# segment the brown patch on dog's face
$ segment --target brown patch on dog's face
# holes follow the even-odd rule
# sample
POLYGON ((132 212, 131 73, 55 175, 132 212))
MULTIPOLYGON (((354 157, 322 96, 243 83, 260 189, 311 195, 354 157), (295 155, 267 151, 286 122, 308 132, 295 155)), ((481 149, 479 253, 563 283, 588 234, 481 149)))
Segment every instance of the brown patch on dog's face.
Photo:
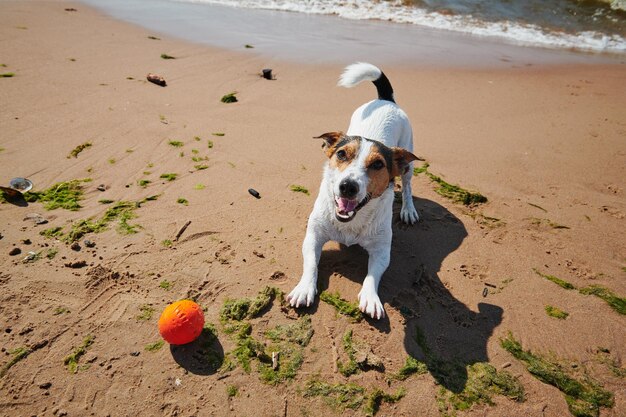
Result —
POLYGON ((377 145, 372 146, 369 154, 365 159, 365 165, 368 174, 369 180, 367 188, 367 192, 374 198, 380 197, 387 188, 394 177, 391 174, 391 169, 388 165, 391 159, 391 153, 389 148, 385 147, 384 148, 376 144, 377 145))
POLYGON ((329 155, 331 168, 337 169, 341 172, 345 170, 354 160, 358 155, 361 141, 355 138, 345 138, 341 141, 333 148, 333 152, 329 155))

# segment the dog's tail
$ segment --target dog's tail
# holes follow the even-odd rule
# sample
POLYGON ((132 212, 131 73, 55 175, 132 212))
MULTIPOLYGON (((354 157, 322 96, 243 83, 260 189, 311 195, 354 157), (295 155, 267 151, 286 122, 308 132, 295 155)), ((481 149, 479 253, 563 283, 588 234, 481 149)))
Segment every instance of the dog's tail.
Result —
POLYGON ((363 81, 372 81, 377 89, 379 99, 395 102, 393 95, 393 89, 390 82, 383 72, 380 69, 373 65, 368 63, 358 62, 348 66, 341 75, 337 85, 350 88, 355 86, 363 81))

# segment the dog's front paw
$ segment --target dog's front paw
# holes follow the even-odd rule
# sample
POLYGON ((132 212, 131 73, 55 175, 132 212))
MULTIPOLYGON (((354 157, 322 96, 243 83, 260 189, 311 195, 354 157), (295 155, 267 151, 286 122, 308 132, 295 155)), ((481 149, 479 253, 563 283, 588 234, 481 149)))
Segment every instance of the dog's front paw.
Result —
POLYGON ((315 296, 317 292, 316 287, 314 283, 303 283, 302 281, 286 296, 287 300, 291 306, 297 308, 301 306, 309 307, 313 303, 315 296))
POLYGON ((411 203, 410 207, 409 205, 405 205, 403 204, 400 215, 402 222, 406 223, 407 224, 413 224, 419 221, 419 216, 415 208, 411 203))
POLYGON ((366 314, 375 319, 381 319, 385 317, 385 312, 382 304, 378 295, 373 291, 367 291, 363 289, 358 295, 359 301, 359 307, 362 312, 366 314))

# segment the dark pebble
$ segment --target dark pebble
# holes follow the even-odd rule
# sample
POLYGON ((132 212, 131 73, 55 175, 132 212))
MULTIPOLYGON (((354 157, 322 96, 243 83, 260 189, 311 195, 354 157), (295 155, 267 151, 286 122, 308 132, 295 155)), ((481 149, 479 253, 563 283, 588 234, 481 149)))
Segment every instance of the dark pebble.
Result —
POLYGON ((486 297, 487 296, 489 291, 488 292, 488 288, 485 287, 482 293, 483 297, 486 297))
POLYGON ((72 250, 76 251, 80 251, 81 247, 78 242, 74 242, 70 247, 72 250))
POLYGON ((133 351, 135 352, 131 352, 130 355, 136 357, 140 355, 140 352, 138 351, 133 351))
POLYGON ((52 383, 50 382, 46 382, 41 384, 40 383, 39 388, 44 389, 49 389, 52 385, 52 383))
POLYGON ((106 187, 104 184, 100 184, 97 188, 97 190, 102 191, 102 192, 106 191, 107 188, 106 187))
POLYGON ((96 246, 95 242, 86 239, 85 241, 84 239, 84 245, 87 247, 91 248, 96 246))
POLYGON ((12 256, 14 256, 20 254, 22 252, 20 248, 16 247, 14 247, 9 251, 9 255, 12 256))
POLYGON ((251 188, 247 190, 251 195, 258 199, 262 198, 261 197, 259 193, 255 190, 251 188))
POLYGON ((69 262, 64 264, 64 266, 71 268, 82 268, 87 266, 87 262, 83 260, 81 260, 79 261, 69 262))
POLYGON ((23 239, 22 242, 24 244, 29 245, 33 242, 31 240, 27 238, 28 239, 23 239))

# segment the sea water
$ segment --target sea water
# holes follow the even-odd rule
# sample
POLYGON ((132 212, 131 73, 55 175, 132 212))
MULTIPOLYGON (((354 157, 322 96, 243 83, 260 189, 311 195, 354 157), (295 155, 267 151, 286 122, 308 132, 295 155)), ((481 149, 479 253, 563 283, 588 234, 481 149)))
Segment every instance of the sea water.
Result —
POLYGON ((254 46, 258 52, 282 59, 292 59, 317 63, 356 60, 373 60, 398 63, 406 62, 439 65, 526 65, 538 63, 626 62, 626 0, 362 0, 82 0, 118 18, 144 26, 152 30, 173 35, 184 39, 226 48, 242 48, 246 44, 254 46))

